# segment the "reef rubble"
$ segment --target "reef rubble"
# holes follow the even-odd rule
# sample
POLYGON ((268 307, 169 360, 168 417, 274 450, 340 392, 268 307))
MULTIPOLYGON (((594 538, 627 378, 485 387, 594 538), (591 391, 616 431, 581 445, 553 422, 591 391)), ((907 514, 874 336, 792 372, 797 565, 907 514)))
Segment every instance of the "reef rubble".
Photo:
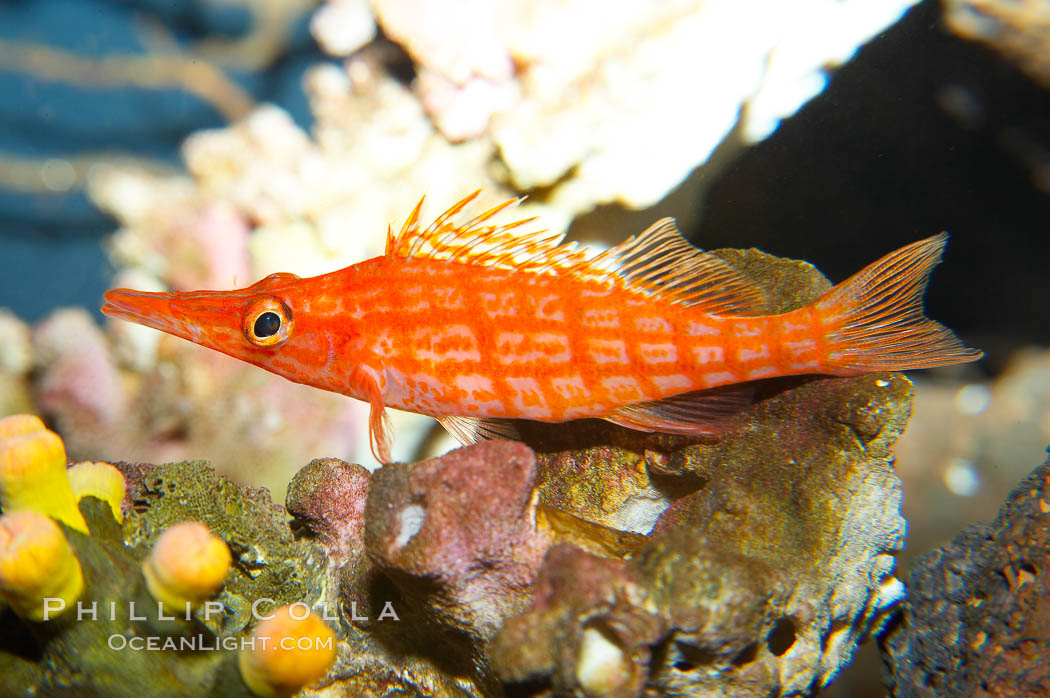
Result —
MULTIPOLYGON (((609 463, 644 459, 649 477, 673 499, 629 559, 597 563, 578 551, 551 550, 542 568, 532 609, 508 621, 494 643, 496 672, 510 680, 549 680, 559 696, 581 689, 588 695, 638 695, 644 686, 662 694, 721 695, 803 695, 827 683, 848 662, 857 644, 880 627, 904 591, 893 574, 894 556, 902 545, 906 525, 899 512, 900 484, 892 469, 890 449, 906 422, 911 386, 900 376, 881 374, 843 381, 811 381, 760 402, 742 429, 720 441, 662 450, 656 443, 591 447, 611 450, 609 463), (591 678, 595 662, 602 664, 601 680, 591 678), (587 681, 596 681, 607 688, 596 692, 587 681), (681 497, 683 486, 695 490, 681 497)), ((591 517, 617 488, 613 474, 596 485, 588 480, 591 499, 579 502, 575 514, 591 517)), ((589 462, 586 449, 539 456, 555 472, 566 472, 565 459, 589 462)), ((551 491, 582 483, 546 482, 551 491)))

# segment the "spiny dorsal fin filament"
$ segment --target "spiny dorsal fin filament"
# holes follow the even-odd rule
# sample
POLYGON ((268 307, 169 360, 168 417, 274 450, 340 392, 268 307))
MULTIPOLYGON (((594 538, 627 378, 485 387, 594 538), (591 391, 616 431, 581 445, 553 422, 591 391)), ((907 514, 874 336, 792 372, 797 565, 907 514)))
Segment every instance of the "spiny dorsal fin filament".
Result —
POLYGON ((613 283, 655 300, 698 307, 712 314, 743 315, 760 313, 765 305, 761 291, 739 272, 717 257, 694 247, 679 234, 672 219, 662 219, 640 234, 593 257, 573 243, 562 245, 563 235, 547 230, 523 231, 521 227, 536 220, 532 217, 505 223, 492 223, 493 218, 521 200, 511 199, 491 208, 463 224, 456 224, 452 219, 481 194, 479 189, 437 217, 431 225, 421 231, 418 224, 422 201, 413 210, 397 236, 388 236, 386 256, 401 259, 430 259, 537 274, 565 274, 603 283, 613 283))
POLYGON ((398 235, 387 237, 386 256, 402 259, 431 259, 483 266, 512 269, 526 273, 551 273, 556 269, 569 269, 586 260, 586 254, 574 245, 561 245, 563 235, 549 230, 521 231, 522 227, 535 221, 535 216, 505 223, 493 223, 492 219, 522 199, 510 199, 493 207, 462 224, 456 224, 452 219, 480 194, 480 189, 469 195, 436 218, 425 230, 420 230, 418 223, 422 200, 411 213, 398 235))

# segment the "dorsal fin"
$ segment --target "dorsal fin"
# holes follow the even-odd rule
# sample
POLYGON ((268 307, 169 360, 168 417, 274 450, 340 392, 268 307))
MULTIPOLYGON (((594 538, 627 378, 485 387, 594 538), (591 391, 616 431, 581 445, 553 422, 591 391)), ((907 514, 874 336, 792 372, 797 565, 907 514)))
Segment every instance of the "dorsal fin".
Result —
POLYGON ((422 198, 397 234, 388 231, 386 256, 403 259, 432 259, 533 273, 574 275, 591 280, 618 283, 629 291, 671 303, 695 306, 711 314, 740 315, 760 313, 765 308, 762 292, 739 272, 717 257, 694 247, 679 234, 672 219, 662 219, 641 233, 593 257, 573 243, 562 245, 563 235, 544 230, 528 231, 519 229, 536 218, 529 218, 501 224, 491 222, 495 216, 520 201, 516 198, 506 201, 461 224, 452 219, 481 193, 477 190, 440 215, 424 231, 419 228, 419 215, 423 202, 422 198))
POLYGON ((520 199, 510 199, 461 224, 451 220, 481 193, 478 189, 443 213, 423 231, 419 227, 419 213, 423 203, 422 198, 397 235, 388 232, 385 256, 406 259, 431 259, 459 262, 482 266, 512 269, 532 273, 550 273, 557 269, 568 269, 587 261, 587 255, 574 244, 561 245, 564 235, 543 229, 532 231, 519 229, 537 219, 532 217, 506 223, 493 223, 492 219, 502 211, 520 202, 520 199))
POLYGON ((721 259, 695 247, 681 236, 672 218, 665 218, 658 221, 641 233, 606 251, 589 262, 591 266, 612 271, 625 280, 629 287, 669 302, 699 307, 710 314, 739 315, 761 313, 766 305, 761 290, 735 269, 721 259))

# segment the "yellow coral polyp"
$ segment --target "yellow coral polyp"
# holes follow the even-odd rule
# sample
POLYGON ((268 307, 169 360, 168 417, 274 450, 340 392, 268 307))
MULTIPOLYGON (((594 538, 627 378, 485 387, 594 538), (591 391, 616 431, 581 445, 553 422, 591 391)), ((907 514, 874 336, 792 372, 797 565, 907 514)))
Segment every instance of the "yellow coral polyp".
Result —
POLYGON ((80 564, 62 530, 50 517, 36 511, 22 510, 0 515, 0 595, 20 617, 34 621, 45 620, 45 608, 49 608, 48 619, 53 618, 60 613, 56 608, 69 609, 81 595, 84 585, 80 564), (62 604, 57 603, 56 599, 62 599, 62 604))
POLYGON ((302 603, 275 608, 268 618, 261 621, 252 632, 253 643, 243 643, 238 660, 241 676, 248 688, 256 695, 262 697, 287 697, 323 677, 330 668, 336 657, 335 633, 320 618, 302 603))
POLYGON ((125 479, 119 470, 111 464, 103 462, 79 462, 70 467, 67 471, 67 476, 71 484, 75 500, 79 502, 84 496, 93 496, 109 504, 114 517, 119 524, 123 522, 122 504, 125 493, 125 479))
POLYGON ((0 419, 0 506, 6 512, 30 510, 46 514, 86 534, 87 526, 77 506, 66 471, 66 453, 60 437, 47 429, 38 417, 31 415, 15 415, 0 419))
POLYGON ((215 594, 222 585, 228 573, 231 560, 230 550, 224 541, 211 533, 205 525, 195 521, 183 521, 170 527, 159 536, 148 558, 144 561, 142 570, 149 591, 153 598, 164 603, 169 612, 183 613, 187 604, 194 608, 215 594))

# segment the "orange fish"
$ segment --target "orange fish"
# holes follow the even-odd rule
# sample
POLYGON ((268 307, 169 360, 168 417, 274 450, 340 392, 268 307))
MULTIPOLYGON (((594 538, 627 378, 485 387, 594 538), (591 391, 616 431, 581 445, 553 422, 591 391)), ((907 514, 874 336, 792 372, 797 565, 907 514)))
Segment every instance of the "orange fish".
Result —
POLYGON ((434 416, 462 442, 514 434, 508 418, 557 422, 593 416, 635 429, 693 435, 719 432, 750 400, 749 380, 798 374, 850 375, 874 371, 924 368, 977 360, 983 353, 965 347, 950 330, 922 315, 922 297, 929 273, 938 262, 948 237, 943 233, 892 252, 800 310, 763 316, 763 293, 726 262, 687 243, 669 218, 593 257, 549 231, 519 232, 518 227, 534 219, 496 225, 491 218, 517 200, 508 201, 463 224, 452 220, 477 195, 476 191, 421 230, 418 224, 422 200, 396 236, 389 230, 384 255, 312 279, 279 272, 241 290, 155 293, 118 289, 107 292, 102 312, 167 332, 267 369, 290 380, 369 402, 371 446, 379 462, 390 462, 386 406, 434 416))

